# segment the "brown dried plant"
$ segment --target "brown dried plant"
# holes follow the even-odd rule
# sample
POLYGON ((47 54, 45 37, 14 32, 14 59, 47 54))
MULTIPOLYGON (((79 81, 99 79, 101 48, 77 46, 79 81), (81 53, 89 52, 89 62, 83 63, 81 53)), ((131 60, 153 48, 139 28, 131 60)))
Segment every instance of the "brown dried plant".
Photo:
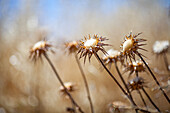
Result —
POLYGON ((102 57, 102 59, 106 66, 107 64, 109 67, 110 69, 111 67, 112 63, 117 62, 119 61, 123 66, 124 64, 124 58, 120 51, 112 49, 111 49, 107 51, 107 54, 102 57))
POLYGON ((138 53, 138 49, 140 49, 146 51, 148 50, 139 47, 147 44, 138 44, 141 42, 147 41, 144 39, 137 39, 136 37, 140 35, 141 33, 136 34, 138 35, 132 35, 132 33, 131 31, 129 36, 125 36, 125 39, 121 47, 122 47, 122 51, 125 58, 127 59, 128 56, 131 63, 133 58, 134 61, 136 59, 135 56, 136 55, 140 58, 145 65, 146 67, 149 71, 152 77, 156 83, 159 87, 159 88, 162 92, 164 96, 168 102, 169 103, 170 103, 170 99, 169 98, 165 92, 160 85, 160 84, 155 76, 146 62, 143 58, 142 56, 145 56, 143 55, 139 52, 138 53))
POLYGON ((168 53, 169 47, 170 47, 169 42, 168 40, 163 40, 165 41, 156 41, 153 46, 153 53, 157 55, 158 56, 163 56, 165 64, 167 71, 170 71, 170 68, 168 63, 168 59, 166 54, 168 53))
POLYGON ((117 62, 120 61, 122 65, 124 62, 124 58, 121 53, 122 52, 120 52, 117 50, 109 49, 111 50, 107 51, 108 54, 102 58, 103 62, 107 65, 108 63, 110 68, 111 66, 111 64, 114 63, 116 70, 123 84, 126 89, 126 91, 127 91, 129 96, 134 103, 134 101, 130 91, 129 90, 129 89, 120 71, 118 67, 117 62))
POLYGON ((130 71, 128 72, 130 72, 128 77, 130 77, 133 73, 140 72, 147 72, 146 69, 146 68, 143 63, 142 61, 138 60, 131 62, 127 62, 127 64, 126 65, 123 73, 130 71))
POLYGON ((42 59, 42 55, 45 54, 46 54, 47 51, 51 50, 52 45, 48 42, 45 40, 41 40, 43 41, 40 41, 33 45, 30 50, 30 54, 29 58, 33 60, 34 61, 35 61, 40 58, 41 59, 42 59))
POLYGON ((103 46, 109 46, 109 44, 102 43, 103 41, 108 40, 107 38, 99 37, 98 35, 94 35, 94 37, 91 37, 90 34, 88 40, 85 36, 84 39, 86 40, 82 40, 80 41, 80 45, 79 49, 80 48, 78 52, 80 54, 80 58, 85 57, 84 60, 84 64, 86 60, 86 57, 88 54, 89 60, 90 61, 91 56, 94 54, 96 58, 101 64, 111 77, 114 80, 121 90, 128 98, 134 107, 136 112, 138 112, 138 110, 144 111, 146 110, 143 110, 137 107, 137 106, 133 100, 123 88, 119 82, 117 80, 107 68, 103 62, 100 58, 98 54, 97 53, 99 50, 103 52, 106 56, 107 54, 107 53, 104 48, 103 46))
MULTIPOLYGON (((64 85, 67 89, 69 93, 70 91, 70 93, 75 91, 76 89, 76 84, 71 82, 65 82, 64 85)), ((62 85, 61 87, 60 85, 59 90, 62 94, 63 95, 67 98, 69 99, 69 98, 66 92, 65 91, 64 87, 62 85)))
POLYGON ((85 35, 84 39, 86 40, 82 40, 80 41, 80 45, 79 49, 80 48, 78 52, 79 54, 80 52, 80 56, 79 58, 85 57, 84 58, 84 63, 85 63, 87 55, 88 55, 89 61, 90 63, 90 60, 93 54, 99 51, 99 50, 103 52, 104 54, 108 54, 107 53, 103 47, 104 46, 109 46, 109 44, 102 43, 103 41, 108 40, 106 37, 101 37, 103 36, 99 37, 98 35, 94 35, 92 38, 89 34, 88 39, 85 35))
POLYGON ((34 45, 31 49, 30 52, 30 58, 34 60, 35 61, 40 58, 41 58, 42 55, 44 55, 44 56, 50 65, 56 76, 60 83, 64 89, 66 93, 70 99, 73 105, 77 107, 78 110, 82 113, 84 113, 80 107, 75 101, 65 86, 59 75, 50 59, 49 58, 47 54, 47 53, 51 48, 53 46, 46 41, 44 40, 42 41, 40 41, 35 44, 34 45))
POLYGON ((77 53, 76 53, 78 50, 80 46, 78 41, 71 41, 73 42, 69 42, 65 43, 65 46, 67 50, 70 54, 75 54, 75 58, 81 73, 83 79, 87 94, 87 97, 89 101, 91 110, 91 113, 94 113, 94 110, 92 101, 89 88, 88 82, 86 78, 85 74, 83 70, 79 60, 78 59, 77 53))
MULTIPOLYGON (((136 76, 136 77, 128 82, 128 86, 131 92, 132 91, 137 90, 139 94, 141 88, 141 90, 142 90, 152 104, 157 110, 159 112, 161 112, 159 108, 157 106, 152 100, 151 98, 144 88, 145 87, 147 87, 145 80, 141 77, 136 76)), ((143 98, 143 95, 142 97, 143 101, 146 107, 147 107, 145 102, 143 98)))
MULTIPOLYGON (((141 39, 137 38, 139 39, 136 38, 141 34, 143 33, 139 33, 136 35, 132 35, 132 32, 130 32, 129 36, 125 36, 124 42, 121 44, 122 52, 126 59, 127 59, 128 56, 130 60, 132 63, 132 59, 136 60, 135 59, 135 54, 139 54, 139 51, 138 53, 138 49, 140 49, 146 51, 148 50, 141 48, 141 46, 147 45, 145 44, 140 44, 140 42, 143 42, 147 40, 145 39, 141 39)), ((144 56, 141 54, 141 53, 140 54, 140 55, 144 56)))

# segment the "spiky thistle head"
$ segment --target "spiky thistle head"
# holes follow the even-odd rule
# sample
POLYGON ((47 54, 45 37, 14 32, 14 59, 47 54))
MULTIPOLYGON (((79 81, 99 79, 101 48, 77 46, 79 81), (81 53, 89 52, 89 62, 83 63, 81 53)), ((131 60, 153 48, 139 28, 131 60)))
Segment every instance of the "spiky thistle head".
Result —
POLYGON ((92 38, 89 34, 88 38, 86 37, 84 37, 85 40, 80 41, 80 45, 78 53, 80 53, 80 57, 79 58, 85 57, 84 58, 84 63, 85 63, 87 55, 88 55, 89 59, 90 62, 91 56, 92 56, 94 52, 98 52, 100 50, 105 54, 107 53, 103 47, 103 46, 107 46, 110 44, 106 44, 102 43, 103 41, 108 40, 104 37, 103 39, 102 35, 100 38, 98 35, 94 35, 92 38))
POLYGON ((138 60, 131 62, 127 62, 127 64, 125 68, 125 71, 124 72, 130 71, 129 76, 133 73, 136 72, 145 72, 146 70, 145 66, 142 61, 138 60))
POLYGON ((40 41, 34 44, 30 50, 30 54, 29 58, 35 61, 36 61, 39 57, 40 59, 42 54, 46 54, 47 51, 51 50, 52 51, 51 47, 53 46, 48 42, 45 40, 41 40, 43 41, 40 41))
MULTIPOLYGON (((71 82, 65 82, 64 85, 68 91, 69 92, 74 92, 76 89, 76 84, 71 82)), ((67 95, 63 86, 61 86, 60 85, 59 90, 62 94, 63 95, 67 96, 67 95)), ((66 96, 66 98, 67 98, 67 97, 66 96)))
POLYGON ((124 41, 121 45, 123 55, 127 58, 128 56, 131 62, 131 59, 134 59, 135 61, 135 54, 139 53, 138 52, 138 48, 139 49, 143 50, 148 51, 140 47, 146 45, 147 44, 140 44, 140 42, 143 42, 147 40, 143 39, 137 39, 137 35, 138 36, 143 33, 139 33, 136 35, 132 35, 132 32, 130 32, 129 36, 125 36, 125 40, 124 41))
POLYGON ((107 65, 111 65, 111 64, 116 62, 119 61, 123 64, 124 60, 124 58, 121 53, 120 51, 112 49, 111 49, 109 50, 108 50, 106 55, 104 55, 102 59, 106 66, 107 65))
POLYGON ((161 54, 166 53, 168 51, 169 47, 169 45, 170 45, 168 40, 164 40, 166 41, 156 41, 153 46, 153 52, 158 55, 161 54))
POLYGON ((142 89, 140 88, 146 87, 146 83, 144 79, 141 77, 135 77, 135 78, 131 80, 128 82, 128 86, 130 90, 130 91, 137 90, 142 89))
POLYGON ((65 46, 69 53, 69 54, 74 53, 76 53, 77 52, 79 48, 79 44, 78 41, 71 41, 73 42, 69 42, 65 43, 65 46))

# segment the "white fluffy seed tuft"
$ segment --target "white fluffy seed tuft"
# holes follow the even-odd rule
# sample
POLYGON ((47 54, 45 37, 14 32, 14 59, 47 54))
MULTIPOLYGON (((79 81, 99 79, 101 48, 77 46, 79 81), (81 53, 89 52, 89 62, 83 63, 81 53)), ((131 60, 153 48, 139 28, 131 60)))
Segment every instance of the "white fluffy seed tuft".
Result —
POLYGON ((110 57, 114 57, 120 54, 121 53, 117 50, 111 49, 106 52, 109 54, 104 55, 103 58, 104 59, 109 56, 110 57))
POLYGON ((41 41, 37 42, 33 47, 33 50, 39 49, 45 47, 46 43, 45 41, 41 41))
POLYGON ((84 44, 84 46, 88 48, 96 46, 97 42, 97 40, 92 38, 90 39, 88 39, 84 44))
POLYGON ((153 46, 153 52, 157 54, 159 54, 165 51, 169 48, 169 41, 165 40, 167 41, 156 41, 153 46))

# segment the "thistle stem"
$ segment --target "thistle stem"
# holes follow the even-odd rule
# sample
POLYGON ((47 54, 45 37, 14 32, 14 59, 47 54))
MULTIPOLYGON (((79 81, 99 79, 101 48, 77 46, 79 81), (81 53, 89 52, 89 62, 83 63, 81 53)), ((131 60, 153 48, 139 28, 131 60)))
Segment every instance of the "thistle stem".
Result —
POLYGON ((87 80, 84 72, 78 58, 77 54, 75 54, 75 58, 79 68, 82 76, 83 78, 84 84, 86 89, 87 95, 88 100, 89 100, 91 111, 91 113, 95 113, 94 112, 93 104, 91 99, 90 92, 87 80))
POLYGON ((137 90, 137 91, 139 94, 143 102, 143 103, 147 110, 148 110, 147 104, 146 103, 141 92, 139 91, 141 90, 137 90))
POLYGON ((132 97, 131 92, 130 92, 128 87, 122 75, 121 74, 119 69, 117 65, 117 62, 114 62, 115 66, 116 69, 119 76, 125 87, 130 97, 131 101, 135 102, 134 101, 132 97))
MULTIPOLYGON (((137 91, 139 94, 142 100, 144 105, 145 105, 145 106, 148 111, 148 108, 142 94, 139 89, 138 91, 137 89, 137 91)), ((138 76, 138 71, 135 71, 136 75, 137 78, 138 76)))
POLYGON ((77 104, 71 95, 68 91, 60 77, 55 68, 51 61, 47 55, 48 54, 43 53, 45 54, 43 54, 46 59, 50 65, 56 76, 60 83, 64 89, 64 90, 69 97, 71 101, 78 109, 81 113, 84 113, 84 111, 82 111, 81 107, 77 104))
POLYGON ((157 112, 162 112, 160 110, 152 100, 143 87, 142 88, 142 89, 145 94, 154 107, 159 111, 157 112))
POLYGON ((167 53, 163 53, 164 60, 167 71, 170 71, 168 61, 166 54, 167 53))
POLYGON ((155 81, 159 87, 159 88, 162 92, 167 101, 170 103, 170 101, 168 97, 160 85, 160 84, 151 70, 143 58, 140 53, 137 53, 137 54, 143 62, 149 71, 155 81))
MULTIPOLYGON (((160 110, 152 100, 148 94, 142 86, 142 89, 145 94, 154 107, 160 112, 162 112, 160 110)), ((141 96, 142 99, 147 109, 147 107, 145 101, 143 98, 143 97, 139 90, 137 90, 141 96)), ((136 73, 136 77, 140 76, 138 75, 138 71, 134 72, 136 73)))
POLYGON ((136 107, 135 110, 137 113, 139 109, 138 109, 136 104, 135 103, 131 98, 126 92, 116 79, 112 74, 107 68, 102 61, 96 52, 94 52, 94 54, 95 56, 105 69, 111 77, 116 83, 122 91, 128 98, 130 100, 134 107, 136 107))

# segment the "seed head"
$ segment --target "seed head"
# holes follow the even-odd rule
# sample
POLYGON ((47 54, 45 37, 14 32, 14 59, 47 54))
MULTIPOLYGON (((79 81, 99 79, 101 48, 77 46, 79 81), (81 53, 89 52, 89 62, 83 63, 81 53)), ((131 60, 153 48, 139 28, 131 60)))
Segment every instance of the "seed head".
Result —
POLYGON ((75 53, 79 48, 79 46, 78 41, 71 41, 73 42, 69 42, 65 43, 65 46, 67 50, 68 50, 70 54, 73 53, 75 53))
POLYGON ((129 73, 130 76, 133 72, 142 72, 146 71, 146 69, 142 61, 137 60, 132 62, 127 63, 127 64, 125 68, 125 72, 130 71, 130 75, 129 73))
POLYGON ((167 40, 163 41, 156 41, 153 46, 153 52, 156 54, 161 54, 167 52, 169 47, 169 41, 167 40))
POLYGON ((126 58, 129 57, 130 61, 132 57, 135 61, 135 54, 138 53, 138 49, 139 49, 143 50, 148 51, 142 48, 139 47, 147 44, 138 44, 141 42, 147 41, 144 39, 137 39, 136 37, 140 35, 141 33, 136 34, 138 35, 132 35, 132 33, 131 31, 129 36, 125 36, 125 40, 124 41, 122 45, 121 43, 122 52, 123 54, 126 58))
POLYGON ((108 46, 108 44, 105 44, 101 42, 107 40, 106 38, 100 37, 98 35, 94 35, 92 38, 89 34, 89 37, 88 38, 84 37, 85 40, 81 41, 80 40, 80 45, 79 49, 80 48, 78 52, 79 54, 80 52, 80 58, 84 57, 84 63, 85 63, 87 55, 88 55, 89 59, 90 62, 90 59, 94 52, 98 52, 100 49, 105 55, 106 53, 106 52, 104 48, 102 47, 104 46, 108 46))
POLYGON ((106 55, 104 55, 102 59, 105 64, 108 65, 109 63, 110 67, 112 63, 119 61, 122 63, 124 62, 124 58, 121 53, 122 52, 117 51, 119 50, 109 49, 111 50, 108 50, 106 55))
POLYGON ((143 78, 141 77, 135 77, 135 78, 131 80, 128 82, 128 86, 131 91, 136 90, 138 90, 144 87, 145 86, 146 86, 143 78))
MULTIPOLYGON (((67 82, 65 83, 64 84, 64 85, 69 92, 72 92, 76 90, 75 86, 76 88, 76 84, 75 84, 71 82, 67 82)), ((59 91, 63 94, 61 95, 65 95, 67 97, 65 90, 63 86, 60 86, 59 89, 59 91)))
POLYGON ((35 61, 39 58, 41 58, 41 55, 44 54, 49 50, 53 51, 51 49, 52 45, 50 44, 48 44, 50 43, 45 40, 41 40, 43 41, 40 41, 34 44, 34 45, 30 50, 30 54, 29 58, 35 60, 35 61))

